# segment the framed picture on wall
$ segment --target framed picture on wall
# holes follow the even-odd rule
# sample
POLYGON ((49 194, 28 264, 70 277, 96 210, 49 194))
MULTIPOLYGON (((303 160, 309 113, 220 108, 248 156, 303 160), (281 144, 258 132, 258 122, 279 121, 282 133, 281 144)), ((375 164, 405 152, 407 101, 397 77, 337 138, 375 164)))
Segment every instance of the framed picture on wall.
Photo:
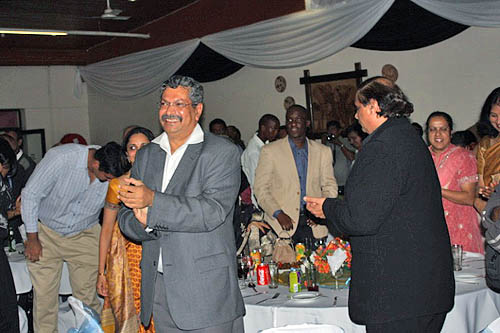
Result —
POLYGON ((307 108, 311 117, 311 126, 313 137, 318 137, 327 131, 327 123, 332 120, 336 120, 341 124, 342 128, 346 128, 354 122, 355 109, 354 102, 355 94, 360 83, 363 77, 367 76, 367 71, 362 69, 360 63, 355 63, 355 71, 315 76, 310 76, 309 70, 304 70, 304 77, 300 79, 300 83, 305 85, 307 108))
POLYGON ((0 128, 23 128, 22 123, 21 113, 22 109, 0 109, 0 128))

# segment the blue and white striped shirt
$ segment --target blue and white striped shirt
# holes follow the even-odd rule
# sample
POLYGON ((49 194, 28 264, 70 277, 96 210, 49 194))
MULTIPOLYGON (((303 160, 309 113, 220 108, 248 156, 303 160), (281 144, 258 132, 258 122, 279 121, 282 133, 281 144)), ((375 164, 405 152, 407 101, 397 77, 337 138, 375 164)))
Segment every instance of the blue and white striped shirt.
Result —
POLYGON ((88 172, 88 150, 93 148, 98 150, 99 146, 85 146, 77 144, 66 144, 50 149, 36 167, 22 192, 22 203, 21 208, 22 218, 26 227, 26 232, 33 233, 38 231, 37 224, 38 219, 46 226, 64 236, 74 235, 98 223, 99 214, 104 204, 108 186, 108 182, 101 182, 96 178, 91 184, 88 172))

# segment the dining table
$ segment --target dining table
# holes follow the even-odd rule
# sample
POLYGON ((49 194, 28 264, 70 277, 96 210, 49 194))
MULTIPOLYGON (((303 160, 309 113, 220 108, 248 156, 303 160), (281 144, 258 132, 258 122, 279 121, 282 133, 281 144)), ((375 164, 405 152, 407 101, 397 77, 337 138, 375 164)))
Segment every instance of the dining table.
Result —
MULTIPOLYGON (((14 282, 16 291, 18 295, 30 292, 32 289, 32 284, 26 261, 24 254, 24 246, 21 244, 16 244, 16 252, 10 252, 6 251, 14 282)), ((68 268, 65 261, 63 264, 59 294, 62 295, 71 295, 72 291, 69 279, 69 275, 68 268)))
MULTIPOLYGON (((320 287, 318 293, 310 292, 290 293, 288 287, 280 285, 275 290, 265 286, 247 287, 241 290, 245 302, 246 314, 244 318, 245 332, 254 333, 266 329, 306 323, 315 324, 327 324, 340 326, 346 333, 358 333, 365 332, 365 326, 356 324, 350 320, 348 312, 348 301, 349 291, 347 287, 335 289, 335 287, 320 287)), ((455 292, 455 305, 447 315, 442 331, 446 333, 471 333, 480 331, 500 316, 500 294, 494 292, 486 286, 485 280, 484 255, 475 253, 465 252, 463 262, 462 270, 454 272, 456 285, 455 292)))

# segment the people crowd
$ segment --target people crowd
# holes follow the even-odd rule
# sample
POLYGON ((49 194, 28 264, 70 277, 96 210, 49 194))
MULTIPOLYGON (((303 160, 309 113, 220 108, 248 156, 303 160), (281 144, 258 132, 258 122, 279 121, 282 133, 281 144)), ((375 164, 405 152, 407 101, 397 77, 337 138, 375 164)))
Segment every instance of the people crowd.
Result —
MULTIPOLYGON (((67 263, 73 295, 100 313, 103 332, 243 332, 244 303, 237 282, 236 250, 252 222, 261 231, 298 243, 325 240, 329 233, 349 238, 353 251, 352 280, 349 298, 350 316, 354 322, 366 325, 367 332, 439 332, 453 303, 454 285, 450 245, 461 244, 464 250, 484 254, 485 242, 480 217, 500 180, 500 87, 490 92, 478 116, 477 131, 455 131, 452 117, 444 111, 430 111, 424 128, 409 119, 415 108, 401 88, 385 77, 374 77, 362 83, 355 96, 356 116, 348 125, 332 118, 321 137, 310 132, 310 112, 298 103, 287 108, 284 126, 274 114, 263 112, 246 146, 237 127, 219 118, 213 119, 205 131, 198 122, 204 110, 204 93, 202 85, 190 77, 172 76, 163 85, 158 116, 163 131, 158 135, 136 124, 123 130, 122 145, 112 141, 102 146, 90 145, 78 134, 67 135, 37 164, 22 151, 22 132, 18 129, 7 129, 0 136, 0 238, 3 244, 11 227, 18 243, 24 242, 18 226, 25 226, 25 254, 33 286, 33 320, 35 332, 57 332, 58 294, 63 263, 67 263), (377 281, 392 281, 384 287, 376 286, 377 281), (251 219, 256 212, 263 218, 256 222, 251 219)), ((7 258, 3 250, 0 254, 0 332, 18 332, 17 298, 7 258)), ((500 213, 487 217, 495 223, 500 213)))

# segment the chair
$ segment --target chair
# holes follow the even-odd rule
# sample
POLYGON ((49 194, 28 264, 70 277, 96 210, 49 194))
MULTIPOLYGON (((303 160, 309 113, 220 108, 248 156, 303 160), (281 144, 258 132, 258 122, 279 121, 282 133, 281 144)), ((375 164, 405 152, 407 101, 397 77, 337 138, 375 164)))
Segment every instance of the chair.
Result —
POLYGON ((28 333, 28 319, 25 311, 19 305, 18 307, 19 325, 19 329, 20 333, 28 333))
POLYGON ((342 333, 345 331, 338 326, 334 325, 324 324, 301 324, 299 325, 287 325, 282 327, 272 328, 260 331, 260 333, 342 333))
POLYGON ((489 324, 484 330, 480 331, 480 333, 500 333, 500 317, 499 317, 489 324))

